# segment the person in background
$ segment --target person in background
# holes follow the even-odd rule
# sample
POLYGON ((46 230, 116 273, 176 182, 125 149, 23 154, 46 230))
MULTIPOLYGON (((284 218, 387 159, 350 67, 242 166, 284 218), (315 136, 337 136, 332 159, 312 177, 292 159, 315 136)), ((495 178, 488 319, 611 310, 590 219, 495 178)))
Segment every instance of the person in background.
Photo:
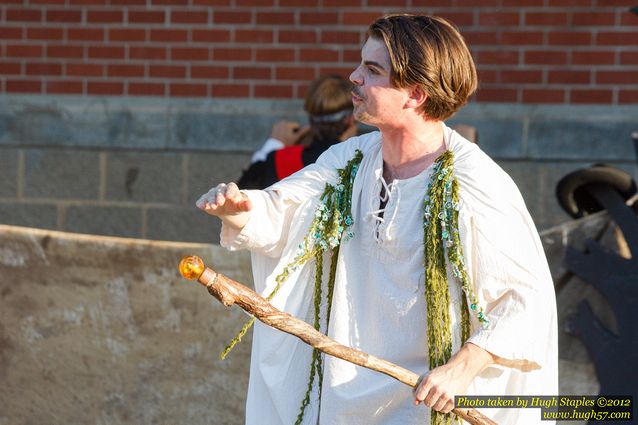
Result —
POLYGON ((238 182, 240 187, 248 189, 263 189, 315 162, 320 155, 331 146, 357 134, 357 124, 353 117, 353 108, 351 92, 353 85, 342 77, 330 75, 319 78, 312 83, 305 98, 304 109, 308 114, 310 126, 301 127, 299 123, 283 120, 276 123, 273 127, 271 136, 258 151, 253 154, 249 168, 244 171, 238 182), (308 138, 310 142, 307 146, 300 142, 308 138))

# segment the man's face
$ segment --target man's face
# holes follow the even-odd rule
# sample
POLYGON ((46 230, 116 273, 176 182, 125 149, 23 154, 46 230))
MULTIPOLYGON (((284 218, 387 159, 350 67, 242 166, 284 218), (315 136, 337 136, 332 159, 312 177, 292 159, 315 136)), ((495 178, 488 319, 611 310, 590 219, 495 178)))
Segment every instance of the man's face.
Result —
POLYGON ((381 126, 385 124, 396 125, 400 123, 401 115, 408 97, 407 90, 394 87, 390 81, 391 67, 389 52, 383 41, 370 37, 363 46, 361 54, 362 60, 360 64, 350 75, 350 80, 354 84, 353 91, 354 116, 359 121, 372 125, 381 126))

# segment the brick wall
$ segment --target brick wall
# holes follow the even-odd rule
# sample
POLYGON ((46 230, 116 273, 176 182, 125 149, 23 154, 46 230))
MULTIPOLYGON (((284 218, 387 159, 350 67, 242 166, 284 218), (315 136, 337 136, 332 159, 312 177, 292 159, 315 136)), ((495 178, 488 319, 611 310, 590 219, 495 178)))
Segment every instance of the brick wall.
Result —
POLYGON ((433 13, 447 17, 460 26, 470 45, 479 66, 481 87, 476 100, 480 102, 638 104, 638 16, 628 10, 638 4, 635 0, 4 0, 0 8, 0 92, 11 93, 181 97, 302 98, 309 80, 326 73, 348 74, 358 61, 366 27, 376 17, 386 12, 413 11, 433 13))

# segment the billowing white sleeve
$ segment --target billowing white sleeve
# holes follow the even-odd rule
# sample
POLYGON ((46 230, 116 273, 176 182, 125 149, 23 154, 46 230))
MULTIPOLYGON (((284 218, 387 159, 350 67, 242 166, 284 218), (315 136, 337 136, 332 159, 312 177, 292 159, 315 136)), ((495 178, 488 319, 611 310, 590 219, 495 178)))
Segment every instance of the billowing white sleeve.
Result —
POLYGON ((255 253, 275 258, 280 256, 291 238, 288 232, 303 220, 307 225, 308 215, 314 213, 305 207, 300 209, 301 205, 316 205, 325 187, 326 183, 335 184, 337 177, 337 169, 344 167, 362 143, 357 137, 348 141, 335 145, 323 153, 315 163, 308 166, 277 183, 265 190, 249 190, 243 191, 253 203, 253 208, 248 222, 240 232, 222 225, 221 238, 221 245, 231 250, 247 249, 255 253))
POLYGON ((475 317, 471 318, 474 330, 468 341, 476 344, 498 357, 497 364, 522 370, 532 370, 543 367, 551 350, 547 348, 556 345, 556 304, 553 284, 541 242, 534 224, 514 183, 500 168, 483 173, 480 166, 473 170, 471 179, 465 179, 464 198, 460 213, 459 222, 465 259, 471 283, 489 322, 487 327, 483 328, 475 317))

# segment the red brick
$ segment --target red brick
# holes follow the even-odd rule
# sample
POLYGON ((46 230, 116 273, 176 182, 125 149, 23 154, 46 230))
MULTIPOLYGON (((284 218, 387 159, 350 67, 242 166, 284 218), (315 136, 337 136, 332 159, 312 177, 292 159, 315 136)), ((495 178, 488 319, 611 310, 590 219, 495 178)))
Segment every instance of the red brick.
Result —
POLYGON ((526 51, 524 55, 524 64, 533 64, 556 65, 562 65, 567 64, 567 53, 564 51, 526 51))
POLYGON ((211 92, 213 97, 222 97, 226 98, 241 97, 248 97, 250 93, 250 87, 246 84, 218 83, 220 84, 213 84, 211 88, 211 92))
POLYGON ((494 31, 464 31, 463 35, 468 45, 494 45, 499 43, 498 33, 494 31))
POLYGON ((563 26, 568 25, 569 17, 567 13, 562 13, 556 12, 552 13, 548 12, 526 12, 524 18, 525 25, 540 26, 563 26))
POLYGON ((335 25, 339 24, 339 14, 336 12, 307 12, 303 11, 300 15, 300 21, 301 25, 335 25))
POLYGON ((379 7, 389 6, 390 7, 407 7, 408 5, 408 0, 368 0, 367 3, 368 6, 379 7))
POLYGON ((102 10, 87 10, 87 22, 92 23, 119 23, 123 22, 124 16, 122 10, 111 10, 106 9, 102 10))
POLYGON ((235 32, 235 41, 241 43, 272 43, 274 39, 273 31, 267 30, 244 30, 237 29, 235 32))
POLYGON ((280 81, 285 80, 306 81, 316 79, 314 68, 310 67, 277 67, 276 71, 276 75, 275 79, 280 81))
POLYGON ((60 81, 46 81, 46 93, 51 94, 83 94, 83 83, 80 81, 73 81, 64 80, 60 81))
POLYGON ((167 49, 162 47, 151 47, 142 46, 138 47, 129 47, 129 58, 132 59, 158 60, 163 60, 167 59, 167 49))
POLYGON ((22 67, 20 63, 12 62, 0 62, 0 74, 3 75, 18 75, 22 73, 22 67))
POLYGON ((615 62, 615 53, 608 51, 572 51, 572 64, 581 65, 613 65, 615 62))
POLYGON ((503 0, 502 2, 502 6, 507 7, 539 7, 544 6, 545 0, 503 0))
POLYGON ((174 60, 192 61, 201 60, 209 60, 209 48, 171 48, 171 59, 174 60))
POLYGON ((631 104, 638 103, 638 90, 620 90, 619 93, 619 103, 626 104, 633 103, 631 104))
POLYGON ((479 12, 479 19, 478 23, 482 26, 496 26, 500 27, 505 26, 515 26, 519 25, 519 12, 479 12))
POLYGON ((282 7, 313 7, 317 8, 319 5, 319 0, 279 0, 279 5, 282 7))
POLYGON ((592 79, 591 78, 591 73, 588 71, 564 70, 549 70, 548 75, 548 83, 553 84, 590 84, 592 79))
POLYGON ((566 46, 579 45, 590 45, 592 42, 592 37, 591 33, 587 32, 550 32, 549 35, 549 41, 548 39, 550 45, 562 45, 566 46))
POLYGON ((638 44, 638 32, 598 32, 597 37, 596 44, 603 45, 625 45, 634 46, 638 44))
POLYGON ((415 7, 440 7, 445 8, 450 7, 452 3, 455 3, 448 0, 413 0, 412 4, 414 8, 415 7))
POLYGON ((523 89, 522 94, 522 99, 523 103, 565 103, 565 91, 558 89, 523 89))
POLYGON ((309 44, 317 43, 317 39, 315 31, 295 30, 279 30, 279 36, 278 41, 281 43, 309 44))
POLYGON ((190 0, 151 0, 153 5, 181 5, 183 6, 188 5, 189 1, 190 0))
POLYGON ((456 0, 456 7, 477 7, 481 8, 490 7, 500 7, 500 0, 456 0))
POLYGON ((107 5, 108 1, 106 0, 68 0, 70 5, 107 5))
POLYGON ((339 45, 348 44, 361 44, 363 31, 359 32, 334 31, 332 30, 321 30, 320 42, 322 43, 341 44, 339 45))
POLYGON ((21 27, 8 27, 2 26, 4 27, 0 27, 0 34, 2 34, 2 39, 6 40, 11 39, 21 39, 23 31, 21 27))
POLYGON ((548 6, 553 7, 561 7, 565 6, 572 7, 589 7, 593 6, 593 0, 548 0, 548 6))
POLYGON ((145 73, 144 65, 120 64, 111 64, 107 66, 107 73, 108 77, 144 77, 145 73))
POLYGON ((446 11, 436 14, 448 20, 454 24, 461 27, 466 26, 472 26, 474 23, 474 14, 470 12, 463 12, 446 11))
POLYGON ((620 14, 620 25, 623 26, 630 26, 634 28, 638 25, 638 14, 634 13, 625 12, 620 14))
POLYGON ((254 88, 254 96, 258 98, 293 98, 293 86, 271 85, 256 85, 254 88))
POLYGON ((504 83, 529 84, 537 84, 542 83, 543 77, 542 71, 538 70, 501 70, 501 82, 504 83))
POLYGON ((33 27, 31 28, 27 28, 26 38, 33 40, 62 40, 64 36, 64 32, 62 28, 33 27))
POLYGON ((323 4, 324 8, 327 7, 358 7, 363 5, 361 0, 323 0, 323 4))
POLYGON ((128 10, 128 23, 165 23, 165 12, 162 10, 143 10, 145 11, 137 10, 128 10))
POLYGON ((66 63, 66 75, 73 76, 87 76, 100 77, 104 75, 104 68, 102 65, 94 64, 78 63, 80 64, 66 63))
POLYGON ((146 0, 109 0, 109 4, 112 5, 128 6, 135 5, 144 5, 146 4, 146 0))
POLYGON ((615 24, 615 14, 613 13, 597 11, 595 9, 588 12, 580 13, 574 13, 572 17, 572 25, 577 26, 606 26, 615 24))
POLYGON ((62 65, 58 63, 26 63, 26 75, 53 75, 58 76, 62 74, 62 65))
POLYGON ((155 78, 185 78, 186 74, 186 66, 164 65, 150 65, 149 76, 155 78))
POLYGON ((244 67, 233 67, 233 79, 258 79, 267 80, 271 79, 272 75, 271 69, 265 67, 248 66, 244 67))
POLYGON ((320 65, 318 75, 326 75, 331 74, 338 75, 347 79, 349 79, 350 74, 355 70, 355 66, 328 66, 320 65))
POLYGON ((208 95, 208 87, 204 84, 170 83, 169 92, 170 96, 191 97, 204 97, 208 95))
POLYGON ((261 62, 295 62, 295 49, 256 49, 256 61, 261 62))
POLYGON ((204 24, 208 23, 209 17, 208 10, 204 9, 199 10, 177 11, 171 11, 171 23, 183 23, 204 24))
POLYGON ((343 52, 342 57, 342 62, 359 63, 361 60, 361 53, 360 49, 344 49, 343 52))
POLYGON ((195 5, 210 6, 230 6, 230 0, 193 0, 193 4, 195 5))
POLYGON ((77 22, 81 22, 82 18, 82 10, 46 10, 46 21, 53 22, 64 22, 68 23, 77 22))
POLYGON ((596 71, 596 82, 599 84, 638 84, 638 69, 631 71, 596 71))
POLYGON ((129 95, 152 96, 161 96, 165 95, 165 85, 162 83, 128 82, 127 92, 129 95))
POLYGON ((186 42, 188 39, 188 30, 166 29, 151 29, 150 36, 150 40, 156 42, 186 42))
POLYGON ((88 57, 95 59, 125 59, 125 49, 122 47, 100 46, 88 46, 88 57))
POLYGON ((92 81, 87 81, 87 94, 94 95, 120 95, 124 94, 124 84, 120 82, 114 82, 92 81))
POLYGON ((242 24, 248 24, 252 22, 252 13, 243 11, 215 11, 213 14, 213 22, 216 23, 242 24))
POLYGON ((486 102, 517 102, 517 89, 499 88, 487 88, 479 87, 476 96, 477 101, 486 102))
POLYGON ((71 41, 103 41, 105 38, 105 32, 103 29, 93 28, 67 28, 67 39, 71 41))
POLYGON ((40 93, 42 90, 42 84, 40 81, 30 80, 16 80, 8 79, 6 82, 6 92, 16 92, 23 93, 27 92, 34 93, 40 93))
POLYGON ((598 6, 613 7, 635 7, 637 3, 633 0, 604 0, 598 2, 598 6))
POLYGON ((613 99, 613 94, 612 90, 598 90, 572 89, 570 95, 570 103, 582 103, 595 104, 612 103, 613 99))
POLYGON ((209 29, 205 30, 201 29, 197 29, 192 31, 192 40, 195 42, 204 42, 208 43, 213 42, 230 42, 230 31, 226 30, 216 29, 209 29))
POLYGON ((380 13, 374 12, 343 12, 342 20, 344 25, 354 25, 363 26, 367 27, 378 18, 380 17, 380 13))
POLYGON ((118 28, 110 28, 108 31, 108 37, 109 41, 120 41, 124 42, 141 41, 146 41, 146 29, 118 28))
POLYGON ((84 56, 84 50, 83 46, 75 45, 53 45, 49 44, 46 48, 46 56, 50 58, 65 58, 82 59, 84 56))
POLYGON ((622 51, 624 52, 620 52, 620 64, 625 65, 634 65, 638 64, 638 51, 622 51))
POLYGON ((246 7, 244 6, 252 7, 256 7, 273 6, 275 1, 271 0, 236 0, 236 5, 239 6, 246 7))
POLYGON ((500 65, 507 64, 519 64, 519 51, 503 50, 498 51, 482 51, 478 52, 478 63, 482 65, 487 64, 496 64, 500 65))
POLYGON ((6 56, 11 57, 38 57, 42 56, 43 52, 42 46, 38 45, 6 45, 6 56))
POLYGON ((499 72, 494 70, 491 70, 477 69, 477 72, 479 81, 479 85, 484 84, 490 84, 497 83, 499 80, 499 72))
POLYGON ((31 0, 30 3, 35 4, 52 4, 63 5, 65 2, 65 0, 31 0))
POLYGON ((544 36, 543 32, 533 31, 514 31, 510 32, 506 31, 501 34, 501 45, 542 45, 544 42, 544 36))
POLYGON ((229 70, 227 67, 219 66, 192 66, 191 71, 191 78, 217 79, 227 79, 229 76, 229 70))
POLYGON ((18 9, 6 9, 6 21, 29 22, 37 22, 41 21, 42 17, 42 12, 38 9, 31 9, 22 8, 18 9))
MULTIPOLYGON (((300 49, 300 62, 308 63, 317 62, 339 62, 339 51, 335 50, 323 49, 300 49)), ((360 52, 357 52, 357 57, 360 58, 360 52)))
POLYGON ((220 61, 248 61, 252 60, 252 53, 251 49, 245 48, 214 48, 212 54, 212 59, 220 61))
POLYGON ((264 12, 258 11, 256 14, 256 23, 259 25, 267 24, 274 25, 291 25, 295 23, 295 17, 293 12, 264 12))

